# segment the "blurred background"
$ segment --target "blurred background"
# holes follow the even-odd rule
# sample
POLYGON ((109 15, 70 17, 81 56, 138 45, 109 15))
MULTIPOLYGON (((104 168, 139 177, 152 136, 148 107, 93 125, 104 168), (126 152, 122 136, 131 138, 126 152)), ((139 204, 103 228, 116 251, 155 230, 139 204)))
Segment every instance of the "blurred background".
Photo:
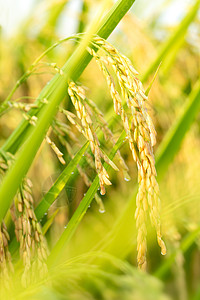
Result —
MULTIPOLYGON (((157 133, 157 142, 155 152, 160 187, 162 230, 169 251, 166 257, 161 256, 157 245, 155 232, 149 224, 148 257, 148 272, 163 280, 166 294, 174 299, 200 299, 200 226, 200 113, 199 81, 200 73, 200 1, 162 0, 158 1, 137 0, 108 40, 133 62, 146 91, 160 63, 159 70, 150 90, 148 108, 154 122, 157 133)), ((79 32, 84 32, 102 4, 101 0, 39 0, 0 1, 0 102, 5 99, 16 82, 40 54, 58 40, 79 32)), ((113 185, 108 188, 105 196, 101 197, 105 206, 105 211, 100 209, 94 200, 65 253, 66 258, 76 257, 92 250, 100 249, 136 267, 136 233, 134 216, 135 206, 135 193, 137 186, 137 170, 127 144, 120 151, 129 167, 130 181, 124 180, 122 172, 115 173, 111 171, 110 175, 113 185)), ((87 188, 80 174, 75 172, 58 198, 49 211, 46 220, 56 211, 56 216, 52 225, 46 235, 51 248, 55 244, 81 200, 87 188)), ((38 66, 38 70, 16 91, 12 100, 20 99, 31 104, 45 85, 55 73, 47 64, 54 63, 60 68, 76 47, 75 41, 62 44, 47 55, 44 60, 44 65, 38 66)), ((64 168, 48 145, 43 145, 29 173, 34 185, 34 195, 36 204, 48 190, 64 168)), ((104 79, 96 64, 92 61, 81 76, 80 81, 87 89, 87 94, 103 112, 109 122, 113 117, 112 101, 104 79)), ((0 118, 0 143, 1 146, 22 119, 22 113, 14 108, 0 118)), ((52 133, 52 138, 64 154, 67 163, 71 159, 67 151, 59 144, 59 140, 52 133)), ((123 126, 118 122, 112 129, 115 137, 119 137, 123 126)), ((68 140, 72 153, 76 152, 78 146, 69 135, 68 140)), ((86 163, 84 171, 93 179, 95 172, 86 163)), ((76 129, 71 130, 82 145, 82 139, 76 129)), ((71 103, 66 103, 66 109, 72 110, 71 103)), ((107 289, 102 297, 106 299, 120 299, 105 297, 107 289)), ((104 148, 107 152, 110 148, 105 144, 104 148)), ((108 6, 115 2, 108 0, 108 6)))

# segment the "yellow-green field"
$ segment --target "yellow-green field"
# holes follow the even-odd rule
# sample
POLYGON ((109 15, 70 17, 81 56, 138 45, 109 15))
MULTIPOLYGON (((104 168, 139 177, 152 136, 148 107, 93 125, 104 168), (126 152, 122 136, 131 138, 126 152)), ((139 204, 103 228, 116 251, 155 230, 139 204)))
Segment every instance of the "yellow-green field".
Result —
POLYGON ((119 300, 200 299, 200 98, 200 0, 187 1, 171 0, 156 1, 138 0, 79 0, 42 0, 30 2, 30 11, 21 21, 17 22, 17 14, 24 11, 22 1, 11 2, 10 11, 16 19, 16 24, 6 28, 6 22, 0 24, 0 227, 0 299, 14 299, 119 300))

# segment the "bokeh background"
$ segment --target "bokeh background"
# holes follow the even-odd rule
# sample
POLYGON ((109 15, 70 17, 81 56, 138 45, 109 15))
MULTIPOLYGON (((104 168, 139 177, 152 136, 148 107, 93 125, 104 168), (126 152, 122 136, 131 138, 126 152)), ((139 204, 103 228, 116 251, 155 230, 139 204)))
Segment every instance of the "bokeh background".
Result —
MULTIPOLYGON (((160 63, 159 70, 150 90, 148 108, 154 122, 157 133, 157 142, 155 149, 160 187, 162 231, 168 250, 166 257, 161 256, 156 241, 156 234, 149 223, 148 229, 148 272, 163 282, 165 294, 174 299, 199 299, 200 295, 200 242, 199 238, 200 226, 200 117, 198 104, 189 110, 189 106, 196 98, 196 103, 200 102, 199 90, 200 64, 200 18, 199 1, 164 0, 156 1, 138 0, 110 37, 109 41, 131 60, 147 90, 160 63), (171 144, 167 149, 169 139, 171 144), (193 15, 189 14, 193 8, 193 15), (186 115, 185 119, 180 117, 186 115)), ((4 100, 18 79, 39 55, 58 40, 78 32, 84 32, 103 1, 92 0, 44 1, 24 0, 12 1, 0 1, 0 102, 4 100)), ((135 204, 135 192, 137 188, 137 171, 127 144, 120 150, 129 168, 130 181, 125 180, 122 172, 110 173, 113 185, 108 188, 105 196, 101 197, 105 206, 105 211, 99 210, 98 204, 94 201, 69 244, 65 257, 70 259, 99 249, 136 267, 136 233, 134 217, 135 204)), ((47 221, 57 211, 53 223, 46 234, 50 247, 53 247, 82 199, 87 189, 81 176, 76 171, 45 217, 47 221)), ((62 171, 63 167, 47 144, 43 144, 29 173, 34 185, 35 206, 62 171)), ((114 117, 112 102, 105 81, 96 64, 92 61, 81 76, 80 81, 87 89, 87 94, 102 110, 108 121, 114 117)), ((26 102, 32 103, 45 85, 55 73, 45 64, 17 90, 12 100, 25 98, 26 102)), ((22 113, 16 109, 8 112, 0 118, 0 143, 1 146, 22 119, 22 113)), ((112 287, 106 282, 99 284, 100 296, 93 299, 133 299, 124 290, 124 286, 138 290, 132 283, 126 283, 112 287), (116 298, 120 290, 121 296, 116 298)), ((45 63, 55 63, 61 67, 77 46, 73 41, 61 45, 45 57, 45 63)), ((52 138, 64 153, 66 162, 71 161, 67 152, 52 134, 52 138)), ((123 128, 119 122, 113 129, 114 135, 118 137, 123 128)), ((94 296, 90 280, 82 285, 94 296)), ((94 171, 85 165, 85 172, 94 179, 94 171)), ((77 152, 77 146, 69 140, 73 153, 77 152)), ((82 139, 74 129, 77 138, 82 144, 82 139)), ((69 102, 66 109, 73 109, 69 102)), ((110 6, 114 1, 107 1, 110 6)), ((105 151, 110 150, 105 144, 105 151)), ((155 285, 149 281, 150 287, 155 285)), ((159 294, 158 299, 164 297, 159 294)))

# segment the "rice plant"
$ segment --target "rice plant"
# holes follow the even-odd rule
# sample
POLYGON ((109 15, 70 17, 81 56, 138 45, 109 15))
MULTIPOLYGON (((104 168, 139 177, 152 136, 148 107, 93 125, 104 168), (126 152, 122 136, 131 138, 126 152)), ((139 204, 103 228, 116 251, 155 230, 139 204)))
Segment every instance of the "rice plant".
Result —
POLYGON ((179 299, 199 299, 199 292, 199 208, 199 141, 200 65, 198 0, 192 2, 185 11, 181 21, 172 28, 162 25, 162 19, 169 15, 168 9, 175 10, 175 1, 164 2, 156 7, 152 15, 146 2, 130 0, 106 1, 81 0, 75 18, 74 33, 60 38, 59 31, 59 22, 65 14, 69 14, 73 1, 44 1, 34 2, 34 10, 11 37, 1 36, 1 55, 0 120, 1 133, 0 167, 1 180, 0 193, 0 285, 1 299, 179 299), (163 34, 159 40, 159 31, 163 34), (41 14, 43 20, 37 19, 41 14))

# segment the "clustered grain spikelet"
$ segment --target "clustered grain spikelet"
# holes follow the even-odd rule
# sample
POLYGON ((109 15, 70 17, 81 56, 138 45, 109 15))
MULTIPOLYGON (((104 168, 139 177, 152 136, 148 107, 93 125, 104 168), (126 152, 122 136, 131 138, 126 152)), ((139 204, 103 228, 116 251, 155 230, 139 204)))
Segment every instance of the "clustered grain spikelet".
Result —
POLYGON ((18 109, 23 112, 27 112, 32 108, 38 108, 38 105, 37 105, 33 103, 26 103, 13 101, 9 101, 8 104, 11 108, 15 108, 18 109))
MULTIPOLYGON (((101 111, 91 99, 86 98, 85 100, 92 110, 94 112, 95 118, 99 124, 99 126, 103 133, 106 141, 110 141, 113 147, 116 143, 115 139, 112 132, 109 127, 108 124, 104 118, 102 111, 101 111)), ((116 156, 119 163, 123 172, 124 176, 124 178, 129 179, 128 168, 119 150, 116 152, 116 156)))
POLYGON ((49 137, 50 136, 46 136, 45 138, 47 143, 51 146, 52 150, 54 151, 57 156, 59 160, 62 164, 65 164, 65 161, 63 157, 63 154, 58 148, 55 144, 49 137))
POLYGON ((101 150, 99 141, 95 132, 92 125, 92 121, 85 104, 85 92, 83 88, 79 86, 77 86, 72 80, 69 84, 68 91, 70 97, 75 108, 77 115, 81 122, 83 128, 83 132, 90 144, 90 147, 95 159, 95 167, 97 171, 99 178, 101 193, 103 196, 105 193, 105 185, 111 185, 108 174, 102 163, 102 159, 109 164, 116 170, 118 170, 118 169, 101 150))
POLYGON ((0 281, 5 287, 9 288, 9 286, 10 272, 14 272, 14 269, 11 260, 11 256, 8 247, 8 243, 10 239, 6 226, 4 222, 3 221, 0 225, 0 281))
MULTIPOLYGON (((68 133, 68 129, 66 132, 66 124, 59 122, 56 119, 52 127, 53 131, 57 136, 62 145, 66 148, 68 153, 72 160, 74 156, 72 148, 69 142, 65 139, 63 135, 66 133, 70 134, 71 130, 68 133)), ((82 166, 78 164, 77 167, 78 171, 84 182, 87 187, 91 187, 92 181, 85 171, 82 166)), ((99 206, 99 210, 101 211, 105 211, 104 205, 102 201, 102 200, 97 193, 96 193, 94 197, 96 201, 99 206)), ((88 152, 85 152, 85 158, 89 166, 93 169, 95 168, 92 157, 91 156, 88 152)), ((73 125, 75 125, 76 124, 74 119, 76 116, 67 111, 61 108, 60 107, 60 111, 64 113, 66 116, 69 113, 70 117, 73 115, 73 125)), ((77 143, 80 148, 81 146, 78 139, 74 136, 73 135, 73 140, 77 143)))
MULTIPOLYGON (((32 186, 32 182, 28 179, 24 179, 19 191, 15 198, 17 217, 12 217, 15 225, 15 232, 17 239, 20 243, 20 255, 23 261, 24 267, 24 271, 22 277, 22 285, 26 286, 35 281, 35 273, 41 278, 47 273, 47 268, 46 263, 48 252, 47 245, 44 237, 42 233, 41 227, 39 223, 36 218, 33 207, 32 186)), ((12 213, 12 216, 16 214, 12 213)))
POLYGON ((153 123, 146 107, 147 96, 145 94, 141 83, 137 77, 137 72, 133 67, 129 59, 123 55, 114 47, 106 41, 99 37, 95 37, 91 44, 94 47, 88 47, 87 50, 95 59, 105 77, 114 105, 115 112, 121 117, 128 140, 131 152, 138 168, 138 179, 139 187, 136 202, 136 211, 135 215, 138 232, 137 239, 137 248, 138 254, 137 259, 139 267, 142 269, 146 269, 146 251, 147 247, 146 238, 146 212, 149 211, 149 215, 152 223, 156 230, 158 243, 161 248, 161 252, 164 256, 166 253, 166 248, 161 236, 159 207, 160 203, 159 194, 159 189, 156 176, 155 162, 153 152, 153 147, 156 142, 156 132, 154 128, 153 123), (116 75, 121 91, 121 95, 117 90, 113 79, 108 69, 108 65, 111 65, 116 75), (130 119, 124 107, 125 103, 131 115, 130 119), (101 49, 100 53, 96 53, 94 49, 101 49))
MULTIPOLYGON (((93 116, 94 118, 93 124, 96 123, 97 127, 95 131, 99 128, 100 128, 106 141, 107 141, 111 142, 111 146, 112 144, 113 148, 116 142, 112 132, 109 128, 108 124, 104 118, 103 114, 93 101, 91 99, 85 98, 84 103, 87 110, 91 117, 93 116)), ((71 141, 75 141, 78 146, 81 147, 81 146, 77 137, 75 136, 71 130, 71 127, 67 126, 66 124, 61 122, 56 119, 56 120, 53 121, 60 131, 61 130, 62 134, 60 135, 58 131, 54 133, 58 136, 58 137, 63 145, 67 147, 66 148, 69 153, 68 148, 69 143, 66 143, 66 139, 60 136, 66 134, 73 140, 71 141)), ((70 123, 76 127, 79 132, 84 134, 84 129, 82 125, 77 122, 76 117, 73 113, 64 109, 60 107, 59 106, 59 111, 65 115, 70 123)), ((117 159, 122 169, 125 178, 129 178, 128 172, 128 168, 119 150, 118 150, 116 154, 117 159)), ((95 166, 91 165, 91 161, 92 163, 91 157, 87 151, 85 154, 86 157, 89 156, 89 164, 93 169, 95 166)))
MULTIPOLYGON (((10 210, 12 219, 15 225, 15 233, 17 240, 20 244, 20 256, 23 262, 24 268, 22 276, 22 283, 24 287, 28 285, 36 280, 36 273, 41 279, 47 272, 46 260, 48 253, 47 245, 44 237, 39 223, 36 218, 33 207, 32 184, 30 180, 25 178, 20 186, 10 210)), ((14 271, 11 263, 11 256, 8 250, 9 235, 7 232, 6 227, 4 223, 1 223, 0 234, 0 261, 1 265, 0 268, 4 275, 8 274, 9 270, 14 271)), ((3 176, 9 165, 10 165, 14 158, 10 153, 6 153, 0 157, 0 175, 3 176)))

